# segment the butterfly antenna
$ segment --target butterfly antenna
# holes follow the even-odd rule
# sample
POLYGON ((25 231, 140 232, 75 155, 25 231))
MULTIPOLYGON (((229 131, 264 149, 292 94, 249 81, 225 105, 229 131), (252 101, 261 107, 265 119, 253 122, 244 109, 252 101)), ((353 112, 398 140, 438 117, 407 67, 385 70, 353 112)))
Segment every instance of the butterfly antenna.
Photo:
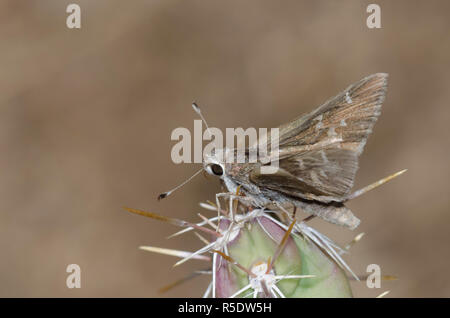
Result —
POLYGON ((196 173, 180 184, 174 188, 169 191, 162 193, 158 196, 158 201, 167 197, 173 193, 175 191, 183 186, 190 181, 196 176, 202 172, 203 170, 203 168, 202 168, 196 172, 196 173))
POLYGON ((205 125, 207 129, 208 133, 210 137, 210 139, 212 135, 209 127, 204 117, 201 112, 201 110, 195 101, 194 103, 193 101, 192 106, 192 107, 197 114, 198 114, 205 125))

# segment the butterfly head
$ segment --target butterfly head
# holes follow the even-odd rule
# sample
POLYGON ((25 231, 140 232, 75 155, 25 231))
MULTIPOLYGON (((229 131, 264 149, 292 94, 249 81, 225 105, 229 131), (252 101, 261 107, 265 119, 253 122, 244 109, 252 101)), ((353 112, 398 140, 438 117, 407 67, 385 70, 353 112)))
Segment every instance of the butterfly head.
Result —
POLYGON ((212 175, 217 176, 222 179, 226 172, 226 166, 224 158, 226 158, 230 153, 229 149, 217 149, 213 150, 210 154, 205 154, 203 164, 204 169, 208 174, 212 175))

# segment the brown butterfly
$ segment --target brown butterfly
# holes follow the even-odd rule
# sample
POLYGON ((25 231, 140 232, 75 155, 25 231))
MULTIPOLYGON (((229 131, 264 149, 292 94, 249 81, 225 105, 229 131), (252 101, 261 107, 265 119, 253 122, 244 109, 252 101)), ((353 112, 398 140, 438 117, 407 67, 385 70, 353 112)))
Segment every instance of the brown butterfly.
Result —
MULTIPOLYGON (((281 208, 288 206, 299 208, 307 213, 321 218, 327 221, 354 229, 360 222, 344 204, 352 197, 351 191, 358 166, 358 159, 380 113, 387 89, 387 74, 377 73, 362 79, 349 87, 313 111, 279 127, 278 146, 276 157, 279 167, 275 173, 262 173, 261 168, 268 164, 260 162, 230 163, 223 160, 223 152, 234 152, 234 149, 225 149, 212 153, 204 158, 203 167, 210 174, 220 177, 229 191, 235 193, 239 186, 240 191, 254 206, 263 207, 274 204, 281 208)), ((267 135, 266 144, 270 143, 271 136, 267 135)), ((171 193, 165 193, 159 197, 164 197, 171 193)))

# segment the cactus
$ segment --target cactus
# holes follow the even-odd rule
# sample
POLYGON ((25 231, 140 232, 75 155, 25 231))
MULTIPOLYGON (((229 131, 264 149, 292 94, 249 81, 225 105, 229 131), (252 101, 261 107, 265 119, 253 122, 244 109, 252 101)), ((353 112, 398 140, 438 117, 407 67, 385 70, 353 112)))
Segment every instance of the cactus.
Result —
MULTIPOLYGON (((203 260, 211 263, 211 281, 203 297, 353 297, 346 271, 358 279, 340 256, 346 251, 339 247, 328 238, 305 223, 289 222, 290 226, 280 221, 274 211, 248 208, 235 202, 229 205, 231 210, 221 210, 221 214, 208 219, 201 215, 202 221, 196 224, 136 209, 126 209, 130 212, 170 223, 185 228, 172 236, 177 236, 194 230, 198 237, 204 242, 205 246, 193 253, 147 246, 141 248, 148 251, 176 256, 183 258, 174 265, 179 265, 191 259, 203 260), (198 233, 203 232, 209 239, 198 233)), ((200 205, 208 210, 217 211, 217 206, 211 203, 200 205)))
MULTIPOLYGON (((246 221, 242 225, 236 237, 227 243, 228 256, 218 252, 213 262, 214 263, 216 297, 351 297, 352 293, 347 277, 343 269, 338 266, 335 261, 304 236, 291 234, 289 227, 287 230, 265 214, 246 221)), ((228 226, 229 221, 220 223, 228 226)))
MULTIPOLYGON (((263 208, 256 208, 242 204, 238 189, 237 193, 228 195, 227 209, 222 209, 218 198, 216 204, 210 202, 199 205, 207 210, 217 212, 216 216, 208 218, 200 214, 202 222, 194 223, 136 209, 124 208, 130 212, 166 222, 184 228, 170 237, 173 237, 193 231, 205 245, 195 252, 189 252, 142 245, 143 250, 182 258, 174 265, 177 266, 191 259, 203 260, 210 263, 211 271, 199 271, 161 289, 165 291, 197 275, 204 274, 211 275, 211 281, 203 296, 210 297, 353 297, 347 273, 354 279, 360 281, 341 256, 355 243, 361 239, 364 233, 358 234, 345 248, 341 248, 329 238, 306 224, 313 216, 308 217, 300 223, 286 211, 273 211, 263 208), (205 238, 199 231, 210 238, 205 238)), ((376 182, 354 193, 355 197, 367 192, 393 179, 407 170, 403 170, 376 182)), ((386 275, 381 279, 394 280, 396 276, 386 275)), ((385 291, 377 297, 383 297, 390 291, 385 291)))

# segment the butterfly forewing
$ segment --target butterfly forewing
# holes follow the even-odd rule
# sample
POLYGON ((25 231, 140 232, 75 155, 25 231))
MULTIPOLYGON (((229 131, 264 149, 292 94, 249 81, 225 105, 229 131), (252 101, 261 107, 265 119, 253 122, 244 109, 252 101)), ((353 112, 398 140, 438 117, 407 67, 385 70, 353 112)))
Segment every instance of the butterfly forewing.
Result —
POLYGON ((261 174, 258 168, 250 174, 250 180, 262 189, 266 187, 272 190, 306 199, 324 202, 335 201, 339 202, 344 201, 353 185, 355 174, 358 168, 358 157, 362 152, 368 137, 380 113, 387 87, 387 74, 379 73, 367 77, 354 84, 312 112, 289 123, 279 127, 279 172, 274 174, 261 174))
POLYGON ((343 139, 343 143, 352 143, 357 147, 352 147, 359 155, 368 136, 371 132, 374 124, 380 114, 381 106, 384 99, 387 87, 387 74, 379 73, 367 77, 352 85, 342 92, 322 105, 312 112, 280 127, 280 140, 279 142, 280 146, 315 144, 324 139, 334 136, 339 136, 343 139))

